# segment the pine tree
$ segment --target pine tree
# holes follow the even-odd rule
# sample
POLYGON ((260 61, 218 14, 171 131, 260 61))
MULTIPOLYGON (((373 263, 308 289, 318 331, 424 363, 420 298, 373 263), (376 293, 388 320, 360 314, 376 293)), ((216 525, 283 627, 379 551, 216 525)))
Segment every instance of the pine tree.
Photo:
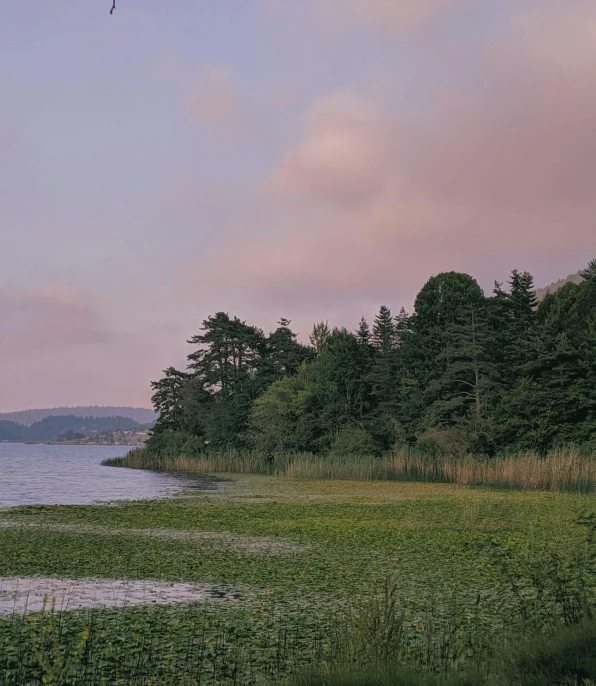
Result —
POLYGON ((371 338, 371 333, 369 325, 367 321, 364 316, 362 316, 356 333, 356 337, 360 345, 364 346, 368 348, 370 346, 371 338))
POLYGON ((264 345, 264 336, 262 331, 243 322, 236 317, 230 318, 228 314, 220 312, 213 316, 209 316, 203 323, 202 329, 203 333, 194 336, 187 342, 200 347, 194 352, 188 355, 188 368, 202 380, 204 387, 224 396, 231 395, 236 385, 252 377, 258 366, 264 345))
POLYGON ((509 292, 503 290, 501 283, 496 282, 492 297, 487 301, 487 320, 491 335, 489 346, 491 358, 499 370, 502 393, 512 389, 523 373, 524 366, 530 362, 532 354, 530 342, 535 332, 537 321, 537 301, 533 278, 528 272, 521 273, 514 269, 509 280, 509 292))
POLYGON ((151 399, 154 409, 159 415, 154 428, 154 433, 159 433, 167 431, 185 430, 184 419, 184 390, 191 376, 186 373, 179 371, 172 366, 163 371, 164 377, 156 382, 150 382, 153 393, 151 399))
POLYGON ((535 323, 536 317, 537 300, 533 277, 529 272, 520 273, 514 269, 509 282, 510 288, 509 300, 511 304, 511 323, 514 335, 519 341, 530 334, 535 323))
POLYGON ((399 313, 395 318, 395 322, 396 340, 398 345, 400 345, 411 330, 411 318, 407 311, 402 306, 399 313))
MULTIPOLYGON (((548 294, 531 315, 528 308, 533 307, 532 298, 525 295, 517 300, 523 305, 514 308, 513 331, 519 336, 513 341, 519 346, 509 356, 515 375, 514 383, 498 407, 497 420, 501 445, 544 452, 558 444, 589 441, 596 399, 593 394, 594 378, 590 371, 590 307, 585 307, 584 298, 589 291, 589 284, 585 281, 579 285, 569 282, 554 293, 548 294)), ((518 291, 529 290, 531 295, 533 285, 530 281, 520 286, 515 284, 518 291)))
POLYGON ((207 438, 214 447, 225 448, 229 447, 242 448, 246 442, 246 434, 252 402, 260 390, 258 374, 265 346, 265 337, 261 330, 247 324, 236 317, 230 318, 228 314, 221 312, 204 320, 201 332, 187 342, 200 347, 188 356, 188 367, 198 388, 209 393, 210 401, 206 403, 203 424, 207 438))
POLYGON ((487 433, 496 390, 499 383, 498 370, 490 358, 488 345, 489 331, 482 311, 472 311, 468 324, 452 324, 445 333, 449 341, 438 358, 445 362, 443 373, 431 383, 436 399, 428 409, 427 418, 432 425, 448 426, 463 421, 477 438, 481 433, 488 439, 487 433))
POLYGON ((297 334, 290 329, 291 320, 283 318, 279 322, 278 328, 267 337, 259 368, 259 379, 260 385, 264 391, 272 383, 286 376, 294 376, 302 364, 314 357, 311 349, 297 342, 297 334))
POLYGON ((381 306, 379 312, 376 316, 373 324, 372 343, 376 350, 383 354, 389 353, 396 345, 396 326, 390 310, 387 306, 381 306))
POLYGON ((592 281, 590 280, 596 281, 596 258, 589 263, 587 268, 580 273, 584 281, 592 281))
POLYGON ((451 390, 447 393, 446 382, 450 374, 449 369, 458 337, 471 326, 473 314, 483 312, 486 300, 478 283, 470 275, 453 272, 446 272, 433 277, 426 283, 416 298, 414 313, 409 322, 410 331, 405 337, 399 349, 401 384, 401 402, 400 415, 402 423, 410 431, 421 432, 434 422, 449 424, 455 416, 466 414, 459 400, 455 400, 458 393, 447 383, 451 390), (430 407, 438 408, 444 400, 456 406, 443 418, 441 412, 428 411, 430 407))

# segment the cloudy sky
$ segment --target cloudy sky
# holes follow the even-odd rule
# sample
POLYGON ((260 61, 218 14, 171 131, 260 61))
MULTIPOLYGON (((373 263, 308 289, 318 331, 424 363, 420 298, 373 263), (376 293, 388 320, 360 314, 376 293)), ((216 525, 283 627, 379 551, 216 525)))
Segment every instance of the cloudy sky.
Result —
POLYGON ((169 364, 184 365, 188 339, 208 314, 222 309, 269 330, 284 315, 306 339, 313 319, 353 328, 362 314, 371 316, 381 304, 407 308, 430 274, 455 269, 474 274, 487 291, 514 268, 531 270, 540 286, 583 268, 596 254, 596 7, 594 0, 122 0, 110 18, 110 0, 40 0, 4 3, 0 31, 0 411, 67 404, 149 404, 149 383, 169 364))

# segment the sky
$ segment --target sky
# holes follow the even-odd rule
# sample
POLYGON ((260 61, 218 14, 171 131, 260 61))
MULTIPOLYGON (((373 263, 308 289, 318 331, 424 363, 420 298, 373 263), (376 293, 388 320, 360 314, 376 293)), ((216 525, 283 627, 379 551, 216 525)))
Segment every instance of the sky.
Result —
POLYGON ((381 304, 408 310, 429 276, 452 269, 473 274, 488 294, 495 280, 506 281, 512 269, 529 270, 540 287, 585 267, 596 255, 596 2, 592 0, 121 0, 110 17, 111 0, 40 0, 4 3, 0 25, 0 411, 64 405, 150 405, 150 385, 168 365, 183 367, 191 347, 186 343, 208 315, 222 310, 269 331, 285 316, 305 341, 314 320, 354 329, 362 315, 371 319, 381 304))

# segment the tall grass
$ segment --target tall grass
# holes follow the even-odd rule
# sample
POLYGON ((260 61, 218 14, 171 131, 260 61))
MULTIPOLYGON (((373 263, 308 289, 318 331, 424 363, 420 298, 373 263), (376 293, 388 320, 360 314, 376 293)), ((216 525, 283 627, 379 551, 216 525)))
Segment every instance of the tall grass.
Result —
POLYGON ((186 473, 220 473, 286 475, 288 469, 296 457, 289 454, 278 455, 273 459, 269 459, 258 453, 240 453, 236 451, 227 451, 217 452, 196 456, 154 455, 145 448, 134 448, 125 457, 108 459, 102 462, 102 465, 159 471, 186 473))
POLYGON ((297 480, 411 481, 453 484, 515 490, 589 493, 596 491, 596 456, 585 455, 574 449, 554 451, 543 457, 533 453, 522 453, 504 457, 490 458, 469 456, 455 457, 431 457, 411 451, 399 451, 383 457, 319 457, 308 454, 281 454, 270 457, 257 453, 240 453, 233 451, 201 455, 197 457, 175 456, 155 456, 145 449, 131 450, 125 457, 104 461, 107 465, 172 472, 203 473, 274 474, 297 480))

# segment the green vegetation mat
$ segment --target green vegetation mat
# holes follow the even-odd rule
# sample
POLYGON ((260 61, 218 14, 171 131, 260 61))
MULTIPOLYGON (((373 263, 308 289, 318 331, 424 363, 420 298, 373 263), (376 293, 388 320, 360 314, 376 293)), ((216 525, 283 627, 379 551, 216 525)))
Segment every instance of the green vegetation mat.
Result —
POLYGON ((0 518, 13 525, 0 527, 0 576, 138 579, 208 583, 238 589, 238 598, 201 604, 37 614, 33 617, 0 616, 0 684, 40 683, 43 676, 62 674, 43 683, 150 683, 251 684, 267 678, 275 682, 307 665, 336 659, 341 650, 342 636, 371 596, 390 586, 403 620, 398 649, 400 660, 434 672, 485 662, 514 632, 543 632, 578 621, 593 604, 596 574, 593 562, 596 503, 592 497, 568 494, 496 492, 437 484, 330 482, 294 482, 273 477, 244 476, 224 484, 220 492, 162 501, 93 506, 23 507, 2 512, 0 518))

